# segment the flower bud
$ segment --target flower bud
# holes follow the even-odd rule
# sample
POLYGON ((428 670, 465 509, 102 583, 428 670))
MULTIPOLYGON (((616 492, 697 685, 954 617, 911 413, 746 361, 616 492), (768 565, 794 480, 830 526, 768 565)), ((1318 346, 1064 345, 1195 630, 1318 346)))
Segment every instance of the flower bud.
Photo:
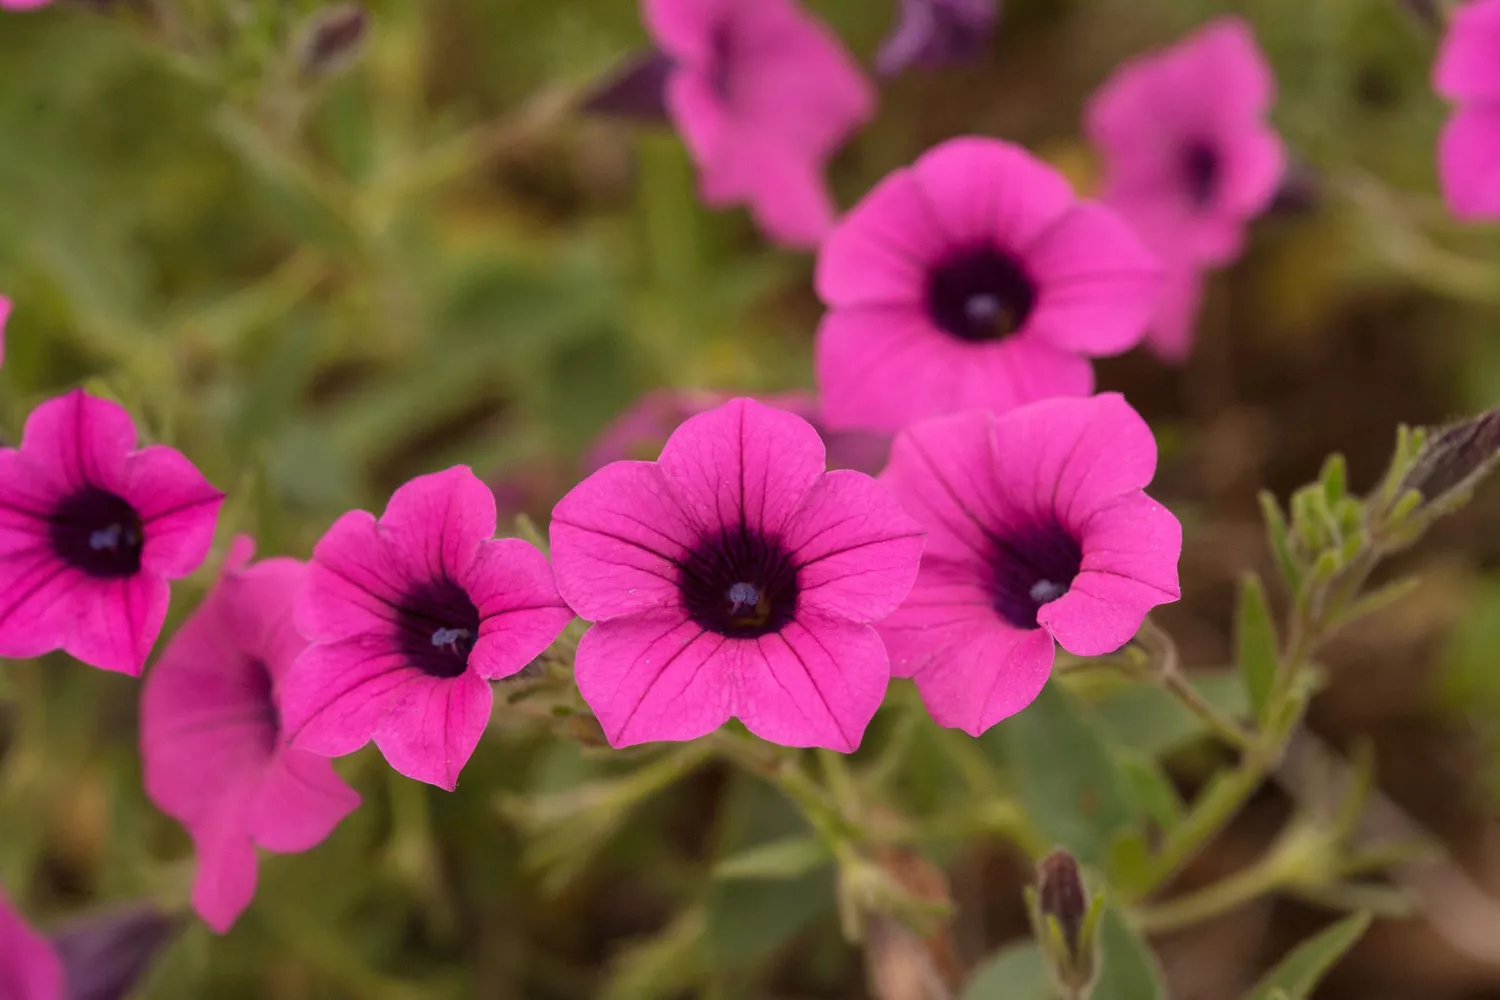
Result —
POLYGON ((900 20, 877 54, 876 64, 881 75, 892 76, 914 66, 932 68, 975 59, 983 53, 995 28, 998 17, 997 0, 902 0, 900 20))
POLYGON ((1419 493, 1426 504, 1461 503, 1468 493, 1492 468, 1500 457, 1500 407, 1472 419, 1431 432, 1426 444, 1402 479, 1396 493, 1398 498, 1413 490, 1419 493))
POLYGON ((583 99, 582 106, 586 112, 643 121, 661 122, 667 119, 665 96, 666 83, 672 69, 672 60, 663 53, 650 50, 629 57, 623 64, 600 80, 583 99))
POLYGON ((118 1000, 129 995, 148 970, 155 956, 177 930, 180 921, 161 912, 149 904, 139 904, 76 919, 60 928, 52 935, 52 943, 63 966, 70 1000, 118 1000))
POLYGON ((299 47, 299 65, 304 75, 313 78, 325 77, 343 68, 357 55, 367 35, 370 17, 364 6, 357 2, 344 2, 324 8, 313 15, 304 26, 299 47))
POLYGON ((1085 996, 1094 979, 1097 967, 1095 929, 1102 897, 1090 897, 1084 885, 1081 870, 1075 857, 1060 847, 1047 856, 1038 867, 1037 886, 1027 894, 1034 931, 1056 981, 1067 996, 1085 996))

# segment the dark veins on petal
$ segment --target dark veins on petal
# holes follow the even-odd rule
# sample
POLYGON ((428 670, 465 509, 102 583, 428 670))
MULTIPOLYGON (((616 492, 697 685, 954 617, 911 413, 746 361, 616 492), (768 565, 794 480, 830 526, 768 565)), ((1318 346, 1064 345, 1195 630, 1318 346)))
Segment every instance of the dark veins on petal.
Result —
POLYGON ((91 576, 99 578, 123 578, 139 573, 145 537, 142 520, 134 508, 117 494, 90 486, 61 500, 49 516, 49 532, 52 548, 59 559, 91 576))
POLYGON ((726 528, 718 534, 704 537, 679 567, 679 588, 689 616, 704 629, 732 638, 753 638, 780 630, 794 619, 798 600, 798 573, 789 553, 778 540, 767 537, 754 530, 735 526, 726 528))
POLYGON ((988 586, 993 608, 1006 621, 1017 628, 1028 629, 1037 627, 1037 614, 1042 606, 1066 594, 1081 569, 1082 548, 1072 534, 1054 521, 1032 525, 995 537, 988 586))
POLYGON ((960 340, 975 343, 1000 339, 1021 329, 1035 306, 1037 294, 1036 285, 1021 263, 1009 254, 992 247, 978 247, 954 253, 933 268, 928 278, 927 305, 930 318, 941 329, 960 340))
POLYGON ((467 669, 469 655, 479 635, 480 614, 465 590, 446 578, 430 582, 406 594, 397 608, 398 637, 402 650, 414 666, 431 676, 442 678, 458 677, 467 669))
POLYGON ((1219 151, 1208 141, 1198 141, 1188 145, 1182 155, 1182 165, 1183 179, 1193 206, 1200 209, 1208 207, 1215 200, 1221 177, 1221 157, 1219 151))

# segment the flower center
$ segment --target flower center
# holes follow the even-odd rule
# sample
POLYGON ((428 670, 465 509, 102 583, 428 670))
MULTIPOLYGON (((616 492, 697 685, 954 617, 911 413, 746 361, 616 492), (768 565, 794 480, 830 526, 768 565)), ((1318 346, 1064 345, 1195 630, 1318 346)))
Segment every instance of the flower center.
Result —
POLYGON ((1195 208, 1204 209, 1212 203, 1218 189, 1221 171, 1221 159, 1217 149, 1206 141, 1197 141, 1188 146, 1182 155, 1183 180, 1186 185, 1190 200, 1195 208))
POLYGON ((414 666, 431 676, 442 678, 458 677, 467 669, 469 655, 477 641, 480 625, 480 615, 467 592, 450 580, 445 579, 432 582, 408 594, 396 610, 402 650, 414 666))
POLYGON ((733 12, 728 10, 713 29, 710 39, 709 57, 710 63, 708 69, 710 86, 713 94, 726 104, 732 104, 734 95, 734 67, 738 46, 736 42, 733 12))
POLYGON ((1036 285, 1016 258, 995 248, 983 247, 963 251, 949 257, 932 271, 928 281, 927 304, 930 317, 937 326, 958 339, 968 342, 982 342, 1000 339, 1021 329, 1036 304, 1036 285))
POLYGON ((135 509, 121 497, 96 487, 89 487, 62 500, 54 510, 50 519, 50 540, 54 551, 61 560, 91 576, 102 578, 119 578, 133 575, 140 570, 144 539, 143 524, 135 509))
POLYGON ((1054 521, 1014 531, 995 540, 992 558, 989 590, 993 608, 1004 620, 1017 628, 1028 629, 1037 627, 1037 615, 1041 607, 1065 595, 1080 570, 1082 559, 1081 546, 1071 533, 1054 521))
POLYGON ((780 542, 752 530, 732 528, 701 540, 679 569, 679 588, 689 616, 704 629, 733 638, 753 638, 779 630, 791 621, 796 611, 798 591, 797 570, 780 542))
POLYGON ((260 715, 256 720, 264 736, 264 748, 267 753, 273 753, 281 740, 281 718, 274 694, 274 681, 268 665, 261 659, 251 659, 248 681, 253 702, 257 705, 260 715))

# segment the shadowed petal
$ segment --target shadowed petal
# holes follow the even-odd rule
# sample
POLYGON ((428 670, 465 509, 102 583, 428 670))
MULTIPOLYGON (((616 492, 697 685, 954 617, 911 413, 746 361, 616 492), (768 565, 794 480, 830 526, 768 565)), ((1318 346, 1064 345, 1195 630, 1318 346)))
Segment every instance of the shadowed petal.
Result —
POLYGON ((931 665, 913 677, 931 717, 942 726, 960 729, 974 736, 1030 705, 1047 681, 1054 658, 1053 638, 1043 629, 1017 630, 997 619, 971 621, 933 630, 924 640, 938 649, 931 665))
POLYGON ((867 625, 807 612, 799 612, 797 619, 780 631, 749 641, 733 641, 727 650, 738 660, 737 672, 740 682, 736 714, 749 730, 762 738, 786 746, 818 746, 846 752, 856 749, 886 690, 890 671, 886 650, 875 630, 867 625))
POLYGON ((393 695, 373 738, 390 765, 400 774, 452 791, 459 773, 476 748, 490 718, 493 694, 489 684, 471 670, 452 678, 440 678, 414 673, 414 678, 393 695))
POLYGON ((654 740, 691 740, 715 730, 733 715, 735 694, 730 672, 735 661, 732 648, 738 641, 705 631, 679 611, 654 611, 603 622, 587 630, 580 643, 576 661, 576 677, 580 693, 596 715, 611 745, 618 748, 654 740))
POLYGON ((684 510, 669 482, 654 462, 616 462, 597 471, 571 490, 555 507, 550 526, 552 559, 558 590, 571 608, 587 620, 598 621, 653 608, 679 605, 678 569, 706 527, 684 510))
POLYGON ((1162 298, 1147 338, 1147 347, 1161 360, 1170 364, 1182 364, 1190 354, 1195 341, 1203 291, 1204 278, 1194 267, 1176 266, 1168 270, 1162 298))
POLYGON ((1083 530, 1083 559, 1081 570, 1066 594, 1041 608, 1037 619, 1069 652, 1085 656, 1102 655, 1119 649, 1136 634, 1147 612, 1155 606, 1180 599, 1177 570, 1182 541, 1181 524, 1171 512, 1143 494, 1131 493, 1092 514, 1083 530))
POLYGON ((996 479, 991 441, 994 416, 986 412, 972 411, 924 420, 909 427, 896 437, 889 463, 880 478, 907 511, 927 532, 924 562, 935 558, 977 566, 990 557, 993 533, 1009 519, 996 479))
POLYGON ((362 798, 341 779, 327 758, 286 747, 276 756, 260 779, 259 788, 248 805, 245 830, 258 846, 277 852, 302 852, 322 842, 342 820, 360 804, 362 798))
POLYGON ((185 456, 175 450, 161 446, 151 446, 130 455, 126 465, 121 496, 132 505, 142 520, 145 540, 141 560, 144 570, 174 579, 189 575, 202 564, 211 546, 224 494, 213 486, 185 456))
POLYGON ((582 109, 586 112, 651 122, 664 121, 667 117, 665 90, 668 78, 675 66, 669 56, 654 50, 646 50, 629 57, 597 83, 581 102, 582 109))
POLYGON ((468 659, 469 667, 484 678, 497 679, 513 675, 547 649, 574 617, 557 592, 552 569, 545 556, 530 544, 519 539, 501 539, 482 543, 465 576, 459 581, 479 610, 481 623, 478 640, 468 659))
POLYGON ((221 934, 227 932, 252 900, 257 879, 257 858, 254 846, 246 832, 245 819, 249 801, 248 789, 241 787, 229 791, 219 811, 202 826, 193 831, 197 864, 191 896, 193 908, 210 928, 221 934))
POLYGON ((880 181, 837 225, 820 247, 816 269, 816 289, 821 300, 835 308, 872 305, 906 304, 917 308, 925 302, 930 265, 950 248, 950 239, 942 227, 911 170, 898 170, 880 181))
POLYGON ((917 573, 925 532, 903 510, 889 490, 867 476, 853 472, 832 472, 823 477, 811 490, 788 525, 784 541, 798 569, 799 600, 804 604, 832 616, 863 622, 876 621, 891 613, 906 595, 917 573))

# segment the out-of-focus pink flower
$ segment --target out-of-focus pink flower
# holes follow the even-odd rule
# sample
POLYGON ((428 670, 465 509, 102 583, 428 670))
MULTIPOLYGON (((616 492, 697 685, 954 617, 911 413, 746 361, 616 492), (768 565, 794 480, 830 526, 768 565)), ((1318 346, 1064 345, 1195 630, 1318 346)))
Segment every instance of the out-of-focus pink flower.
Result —
POLYGON ((840 222, 819 250, 817 292, 829 308, 817 332, 816 367, 825 419, 830 427, 895 431, 916 419, 966 409, 1005 410, 1040 398, 1089 395, 1094 385, 1090 356, 1116 354, 1137 344, 1158 304, 1161 278, 1157 261, 1119 216, 1100 205, 1078 201, 1063 175, 1014 145, 991 139, 965 138, 948 141, 885 179, 840 222))
POLYGON ((30 927, 0 891, 0 996, 8 1000, 64 1000, 63 970, 58 957, 45 939, 30 927))
POLYGON ((279 852, 301 852, 318 844, 361 800, 339 777, 327 758, 285 746, 277 685, 306 644, 292 623, 294 600, 307 575, 305 563, 277 557, 247 566, 254 545, 243 536, 234 543, 219 582, 174 637, 147 678, 142 697, 141 745, 146 791, 155 804, 186 827, 196 846, 197 870, 192 895, 193 908, 216 932, 225 933, 252 899, 257 878, 257 846, 279 852))
POLYGON ((883 75, 895 75, 912 66, 933 67, 976 58, 985 48, 994 29, 997 18, 997 0, 902 0, 900 18, 896 28, 883 44, 876 58, 876 66, 883 75))
POLYGON ((1054 658, 1054 640, 1072 653, 1088 656, 1113 652, 1133 637, 1151 607, 1177 600, 1181 528, 1175 516, 1142 492, 1156 470, 1156 443, 1146 423, 1118 394, 1106 394, 1085 399, 1052 399, 997 416, 983 411, 957 414, 918 423, 896 436, 890 464, 881 479, 929 533, 920 573, 907 601, 878 627, 890 651, 893 675, 913 678, 933 719, 976 735, 1029 704, 1047 681, 1054 658))
POLYGON ((595 623, 579 643, 576 682, 612 745, 620 747, 653 740, 687 740, 706 734, 735 716, 761 738, 786 745, 854 750, 883 696, 890 671, 885 650, 871 624, 890 613, 910 589, 922 548, 922 532, 877 481, 854 471, 825 472, 824 446, 806 420, 748 399, 737 399, 687 420, 672 434, 657 462, 615 462, 594 473, 558 503, 551 524, 552 551, 560 592, 580 615, 595 623))
POLYGON ((115 403, 76 391, 41 404, 27 419, 19 449, 0 449, 0 657, 27 658, 60 648, 84 662, 106 670, 138 675, 163 626, 169 600, 169 581, 191 574, 208 554, 223 497, 180 452, 160 445, 136 450, 137 432, 127 412, 115 403))
POLYGON ((1440 176, 1445 197, 1454 214, 1465 220, 1500 220, 1500 0, 1473 0, 1454 12, 1434 69, 1434 87, 1458 106, 1442 134, 1439 147, 1440 176))
MULTIPOLYGON (((721 405, 734 398, 732 394, 718 391, 660 389, 647 393, 600 434, 583 458, 584 471, 593 472, 616 460, 655 460, 672 431, 688 418, 721 405)), ((824 441, 829 469, 844 468, 874 474, 883 466, 890 442, 888 435, 859 431, 830 431, 822 427, 816 397, 809 393, 792 391, 758 398, 763 404, 795 414, 812 424, 824 441)))
POLYGON ((0 0, 0 9, 9 10, 30 10, 39 8, 48 5, 52 0, 0 0))
POLYGON ((414 479, 396 490, 380 519, 362 510, 342 516, 318 542, 295 614, 298 628, 311 643, 282 680, 280 703, 292 746, 327 756, 347 755, 373 739, 392 767, 406 776, 450 790, 477 745, 491 714, 492 692, 488 681, 516 674, 549 646, 574 616, 559 597, 545 556, 521 539, 494 539, 497 515, 494 495, 467 467, 457 467, 414 479))
POLYGON ((1173 277, 1147 342, 1164 359, 1180 362, 1190 351, 1197 314, 1201 270, 1230 262, 1241 253, 1247 224, 1272 204, 1286 166, 1283 143, 1265 119, 1274 97, 1275 80, 1246 23, 1236 17, 1216 20, 1171 48, 1127 62, 1096 93, 1086 113, 1086 132, 1105 155, 1104 202, 1120 213, 1163 260, 1173 277))
POLYGON ((698 167, 703 198, 712 206, 746 203, 762 230, 773 239, 791 246, 814 247, 830 227, 836 212, 822 173, 826 162, 853 130, 873 115, 874 90, 830 29, 791 0, 642 0, 646 24, 659 49, 673 62, 666 84, 666 106, 698 167))

